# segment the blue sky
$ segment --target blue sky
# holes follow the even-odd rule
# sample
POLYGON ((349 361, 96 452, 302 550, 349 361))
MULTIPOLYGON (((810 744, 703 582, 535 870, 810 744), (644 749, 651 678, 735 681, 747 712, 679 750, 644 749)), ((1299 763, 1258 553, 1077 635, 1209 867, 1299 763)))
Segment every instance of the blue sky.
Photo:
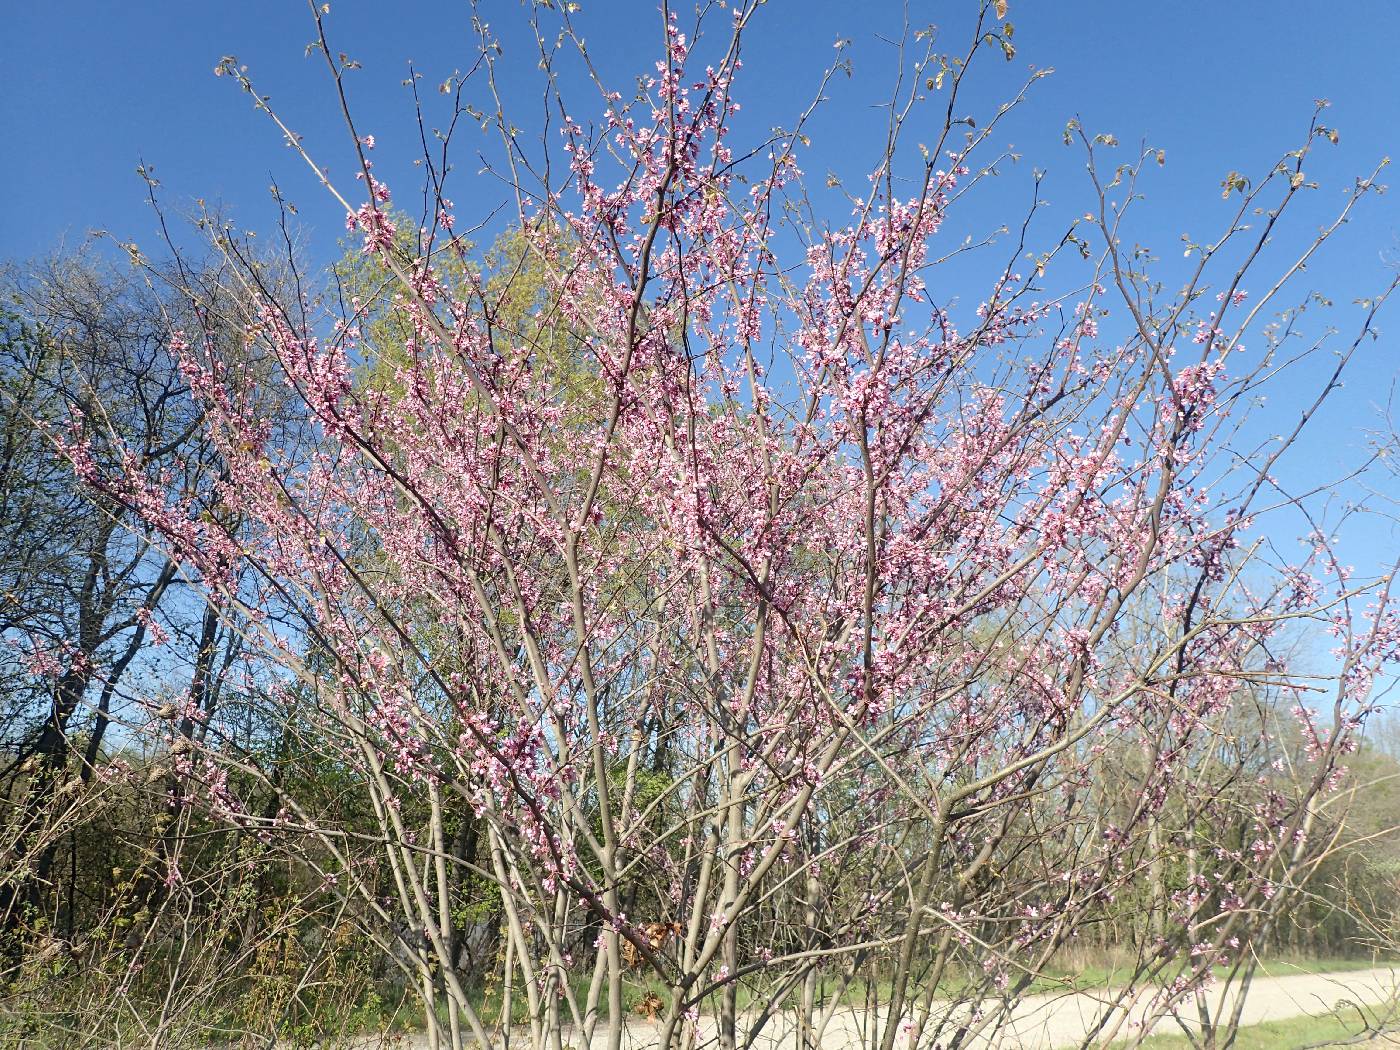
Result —
MULTIPOLYGON (((235 54, 318 153, 329 145, 346 161, 337 111, 319 60, 303 56, 314 29, 300 0, 242 0, 238 3, 70 0, 62 4, 15 4, 0 42, 0 130, 10 160, 0 171, 8 210, 0 231, 0 253, 30 254, 96 225, 129 239, 149 235, 152 225, 134 169, 140 157, 155 166, 170 195, 224 200, 248 226, 264 225, 272 214, 265 188, 272 172, 305 208, 315 195, 269 128, 231 83, 211 75, 220 55, 235 54)), ((1185 225, 1218 198, 1217 184, 1227 170, 1258 168, 1295 143, 1318 96, 1332 100, 1331 121, 1343 134, 1319 175, 1342 180, 1395 150, 1400 130, 1399 4, 1350 7, 1297 0, 1245 3, 1012 0, 1018 56, 1003 69, 983 67, 981 98, 992 100, 1031 64, 1056 68, 1036 91, 1031 114, 1008 137, 1054 177, 1078 172, 1078 157, 1054 146, 1066 118, 1079 114, 1092 129, 1112 131, 1129 145, 1142 137, 1168 150, 1169 166, 1147 188, 1165 226, 1185 225)), ((877 38, 897 35, 904 7, 893 0, 771 0, 755 22, 741 92, 747 107, 784 120, 806 99, 838 36, 854 41, 855 78, 837 86, 814 140, 814 152, 834 161, 857 154, 850 140, 879 120, 870 106, 888 86, 892 51, 877 38)), ((414 144, 407 95, 399 85, 412 58, 430 85, 473 59, 472 11, 466 2, 335 0, 328 20, 334 43, 365 64, 351 82, 357 112, 388 150, 414 144)), ((629 74, 644 70, 658 48, 659 22, 655 0, 584 0, 577 20, 601 69, 625 88, 629 74)), ((536 109, 534 57, 517 0, 488 0, 480 7, 507 44, 505 90, 531 115, 536 109)), ((909 3, 911 22, 940 24, 950 47, 964 42, 974 0, 909 3)), ((1373 271, 1377 251, 1394 241, 1394 210, 1370 215, 1376 236, 1357 246, 1356 273, 1373 271)))
MULTIPOLYGON (((1340 145, 1318 149, 1307 173, 1323 186, 1305 202, 1279 249, 1309 234, 1342 199, 1342 191, 1383 156, 1400 154, 1400 4, 1347 5, 1291 0, 1234 3, 1010 0, 1018 53, 1011 63, 990 59, 976 74, 968 108, 984 113, 1034 66, 1056 68, 995 141, 1013 144, 1026 160, 969 206, 973 225, 1020 219, 1004 209, 1028 201, 1031 166, 1048 170, 1045 193, 1058 208, 1038 229, 1048 242, 1088 203, 1082 155, 1059 142, 1066 119, 1078 115, 1089 130, 1112 132, 1129 148, 1143 140, 1166 150, 1167 165, 1150 171, 1134 236, 1159 251, 1168 275, 1180 267, 1180 235, 1213 232, 1226 215, 1218 186, 1228 170, 1259 172, 1300 142, 1317 97, 1332 100, 1326 123, 1340 130, 1340 145)), ((169 204, 200 198, 223 203, 244 227, 269 232, 277 215, 267 189, 273 176, 299 208, 315 263, 332 259, 343 218, 236 85, 212 75, 220 56, 234 54, 317 156, 350 185, 351 157, 321 60, 303 54, 315 27, 299 0, 70 2, 13 6, 0 47, 0 140, 7 145, 0 186, 8 205, 0 230, 0 257, 26 257, 81 240, 90 227, 154 247, 154 220, 135 169, 141 159, 153 166, 169 204)), ((857 180, 881 135, 883 116, 873 105, 889 93, 897 38, 906 7, 886 1, 770 0, 754 23, 738 93, 750 131, 787 121, 807 102, 838 37, 851 39, 854 77, 836 80, 802 163, 816 184, 827 169, 857 180)), ((364 64, 349 81, 360 127, 379 138, 379 173, 404 190, 414 181, 406 161, 417 146, 410 101, 401 84, 410 58, 423 73, 425 91, 474 59, 471 7, 463 2, 332 0, 328 21, 333 44, 364 64)), ((1400 241, 1400 200, 1393 195, 1371 200, 1296 288, 1324 290, 1337 301, 1339 325, 1354 315, 1350 301, 1384 286, 1400 241)), ((1329 475, 1364 446, 1397 371, 1397 341, 1388 338, 1373 346, 1289 470, 1299 483, 1329 475)), ((576 21, 598 66, 625 93, 658 52, 660 21, 655 0, 583 0, 576 21)), ((535 51, 517 0, 485 0, 479 9, 501 36, 503 92, 524 128, 539 110, 535 51)), ((469 128, 461 138, 459 183, 450 192, 463 216, 483 213, 506 198, 498 182, 473 176, 469 128)), ((949 49, 963 49, 974 0, 910 1, 910 22, 939 24, 949 49)), ((1346 548, 1361 567, 1380 562, 1399 545, 1388 522, 1361 522, 1346 548)), ((1382 329, 1400 332, 1393 310, 1382 329)))

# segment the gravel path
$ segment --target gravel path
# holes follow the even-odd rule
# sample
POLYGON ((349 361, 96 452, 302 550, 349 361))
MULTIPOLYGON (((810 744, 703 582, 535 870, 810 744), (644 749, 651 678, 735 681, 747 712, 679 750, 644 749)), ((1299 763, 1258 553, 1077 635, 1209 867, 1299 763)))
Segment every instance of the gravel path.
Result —
MULTIPOLYGON (((1323 1015, 1344 1001, 1366 1007, 1391 1002, 1400 991, 1400 971, 1387 967, 1367 970, 1322 974, 1298 974, 1271 977, 1257 976, 1248 988, 1240 1023, 1245 1026, 1306 1015, 1323 1015)), ((987 1041, 977 1045, 992 1050, 1050 1050, 1078 1045, 1101 1011, 1102 995, 1091 992, 1029 998, 1016 1008, 1012 1027, 999 1042, 987 1041)), ((1157 1032, 1180 1031, 1176 1022, 1168 1019, 1158 1023, 1157 1032)), ((1226 993, 1225 1010, 1233 1008, 1239 992, 1233 987, 1226 993)), ((1140 1008, 1129 1012, 1128 1023, 1139 1021, 1145 1011, 1140 1008)), ((1219 1012, 1220 992, 1209 995, 1209 1003, 1219 1012)), ((1189 1005, 1182 1015, 1193 1014, 1195 1009, 1189 1005)), ((1128 1034, 1129 1028, 1120 1029, 1120 1036, 1128 1034)))
MULTIPOLYGON (((1320 1015, 1345 1002, 1367 1007, 1393 1001, 1400 992, 1400 969, 1384 967, 1365 970, 1280 976, 1256 976, 1249 989, 1242 1014, 1242 1025, 1287 1019, 1304 1014, 1320 1015)), ((1054 1050, 1077 1046, 1101 1014, 1110 992, 1066 992, 1028 996, 1014 1007, 1011 1020, 994 1038, 983 1038, 971 1044, 967 1050, 1054 1050)), ((834 1015, 821 1041, 822 1050, 847 1050, 870 1043, 872 1016, 861 1010, 843 1010, 834 1015)), ((754 1050, 796 1050, 798 1042, 790 1017, 773 1018, 754 1043, 754 1050)), ((646 1050, 657 1046, 658 1026, 639 1017, 630 1023, 623 1039, 623 1050, 646 1050)), ((422 1036, 363 1043, 366 1049, 379 1046, 415 1050, 427 1049, 426 1039, 422 1036)), ((1118 1039, 1128 1035, 1145 1014, 1144 1003, 1127 1010, 1126 1024, 1118 1030, 1118 1039)), ((714 1035, 713 1020, 706 1018, 700 1021, 701 1044, 714 1035)), ((1156 1026, 1161 1033, 1179 1031, 1178 1024, 1169 1018, 1156 1026)), ((1225 993, 1225 1009, 1232 1009, 1238 993, 1233 988, 1225 993)), ((1208 998, 1214 1011, 1220 1008, 1221 992, 1212 992, 1208 998)), ((596 1036, 587 1050, 603 1050, 606 1040, 596 1036)), ((563 1042, 573 1050, 586 1050, 576 1042, 571 1043, 566 1032, 563 1042)), ((517 1037, 510 1041, 516 1047, 528 1048, 528 1040, 517 1037)), ((896 1041, 897 1050, 907 1045, 906 1039, 896 1041)), ((1194 1007, 1189 1004, 1185 1014, 1194 1014, 1194 1007)))

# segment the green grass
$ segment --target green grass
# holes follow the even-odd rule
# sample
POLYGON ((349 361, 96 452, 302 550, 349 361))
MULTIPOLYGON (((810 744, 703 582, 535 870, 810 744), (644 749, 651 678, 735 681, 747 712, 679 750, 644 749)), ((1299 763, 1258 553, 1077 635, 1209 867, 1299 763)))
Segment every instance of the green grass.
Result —
MULTIPOLYGON (((1296 1050, 1330 1042, 1342 1043, 1358 1036, 1363 1030, 1359 1018, 1342 1019, 1332 1015, 1318 1017, 1301 1017, 1280 1021, 1266 1022, 1240 1029, 1232 1050, 1296 1050)), ((1152 1036, 1141 1043, 1142 1050, 1192 1050, 1193 1045, 1183 1034, 1152 1036)))
POLYGON ((1359 971, 1385 966, 1396 966, 1395 961, 1384 959, 1330 958, 1309 960, 1283 959, 1274 961, 1266 960, 1260 964, 1259 976, 1283 976, 1296 973, 1321 973, 1359 971))
MULTIPOLYGON (((1097 961, 1073 967, 1052 964, 1032 981, 1027 992, 1062 990, 1066 988, 1085 990, 1109 987, 1126 982, 1133 974, 1133 967, 1127 963, 1116 964, 1107 962, 1097 961)), ((1255 977, 1278 977, 1291 975, 1358 971, 1386 965, 1397 965, 1391 961, 1353 958, 1280 958, 1262 960, 1255 977)), ((1214 967, 1216 977, 1226 978, 1230 970, 1225 967, 1214 967)))

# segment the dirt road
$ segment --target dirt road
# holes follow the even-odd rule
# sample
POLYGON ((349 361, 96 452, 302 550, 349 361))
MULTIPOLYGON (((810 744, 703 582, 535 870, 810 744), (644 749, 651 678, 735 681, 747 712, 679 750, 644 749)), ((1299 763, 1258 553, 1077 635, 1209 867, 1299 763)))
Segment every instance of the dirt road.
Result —
MULTIPOLYGON (((1344 1001, 1368 1008, 1392 1001, 1400 990, 1400 970, 1385 968, 1327 974, 1299 974, 1255 978, 1246 995, 1241 1017, 1242 1026, 1306 1015, 1325 1014, 1344 1001)), ((999 1041, 985 1041, 976 1045, 987 1050, 1047 1050, 1080 1045, 1090 1027, 1098 1020, 1104 1005, 1103 994, 1083 992, 1028 998, 1015 1009, 1010 1030, 1003 1033, 999 1041)), ((1155 1031, 1171 1032, 1180 1030, 1176 1021, 1169 1018, 1157 1024, 1155 1031)), ((1221 993, 1215 992, 1206 997, 1214 1013, 1221 1014, 1221 993)), ((1127 1024, 1140 1023, 1145 1011, 1141 1006, 1128 1012, 1127 1024)), ((1233 988, 1225 992, 1224 1010, 1232 1009, 1239 993, 1233 988)), ((1126 1025, 1118 1032, 1121 1038, 1133 1030, 1126 1025)), ((1182 1015, 1194 1014, 1189 1008, 1182 1015)))
MULTIPOLYGON (((1400 993, 1400 969, 1383 967, 1349 972, 1256 977, 1248 991, 1242 1013, 1242 1024, 1250 1025, 1308 1014, 1324 1014, 1344 1002, 1364 1008, 1390 1002, 1400 993)), ((1054 1050, 1079 1046, 1099 1020, 1111 993, 1080 991, 1027 996, 1013 1008, 1010 1024, 1003 1024, 996 1036, 985 1036, 967 1045, 969 1050, 1054 1050)), ((854 1050, 863 1046, 878 1045, 877 1019, 860 1010, 842 1010, 833 1016, 819 1043, 824 1050, 854 1050)), ((772 1019, 753 1042, 753 1050, 795 1050, 799 1044, 792 1020, 785 1016, 772 1019)), ((623 1050, 648 1050, 658 1045, 658 1025, 638 1017, 630 1023, 623 1039, 623 1050)), ((1113 1016, 1123 1021, 1116 1038, 1124 1038, 1142 1024, 1147 1003, 1141 1002, 1113 1016)), ((423 1050, 429 1046, 424 1037, 410 1037, 399 1043, 363 1044, 401 1047, 405 1050, 423 1050)), ((714 1026, 711 1018, 701 1018, 698 1043, 713 1046, 714 1026)), ((509 1042, 522 1050, 530 1045, 527 1033, 515 1033, 509 1042)), ((1178 1023, 1170 1018, 1156 1025, 1157 1032, 1178 1032, 1178 1023)), ((1222 993, 1215 991, 1207 996, 1213 1012, 1220 1012, 1222 993)), ((1232 1009, 1238 993, 1234 988, 1224 993, 1223 1009, 1232 1009)), ((588 1050, 605 1050, 606 1039, 596 1035, 588 1050)), ((564 1043, 574 1050, 585 1050, 565 1032, 564 1043)), ((908 1038, 902 1035, 896 1041, 896 1050, 907 1050, 908 1038)), ((921 1042, 926 1047, 933 1046, 927 1034, 921 1042)), ((1183 1014, 1195 1015, 1190 1006, 1183 1014)))

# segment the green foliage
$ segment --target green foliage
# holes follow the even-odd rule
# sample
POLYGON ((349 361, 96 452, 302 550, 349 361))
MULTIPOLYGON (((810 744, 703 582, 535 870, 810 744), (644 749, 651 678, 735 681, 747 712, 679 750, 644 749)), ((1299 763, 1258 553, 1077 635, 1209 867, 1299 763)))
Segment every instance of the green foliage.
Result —
MULTIPOLYGON (((513 227, 502 232, 484 253, 473 255, 473 245, 457 242, 435 248, 431 261, 446 298, 436 306, 447 322, 453 301, 473 306, 489 324, 492 343, 502 355, 525 351, 532 368, 555 385, 563 403, 574 406, 569 416, 579 424, 595 415, 602 388, 587 361, 586 333, 573 331, 559 312, 554 292, 570 266, 569 244, 562 232, 551 229, 526 233, 513 227), (547 244, 547 256, 537 246, 547 244)), ((349 321, 359 330, 360 381, 369 388, 402 393, 400 372, 411 365, 411 348, 418 340, 397 279, 377 257, 367 256, 349 240, 332 273, 349 321)), ((395 244, 402 258, 413 263, 419 254, 415 225, 407 215, 394 210, 389 217, 396 227, 395 244)))

